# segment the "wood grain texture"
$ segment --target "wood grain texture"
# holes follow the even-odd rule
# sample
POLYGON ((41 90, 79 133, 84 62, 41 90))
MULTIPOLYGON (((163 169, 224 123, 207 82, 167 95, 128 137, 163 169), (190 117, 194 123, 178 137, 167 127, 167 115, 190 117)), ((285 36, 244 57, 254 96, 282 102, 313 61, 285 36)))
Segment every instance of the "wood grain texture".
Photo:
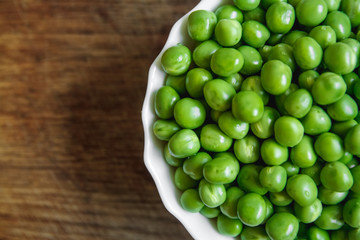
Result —
POLYGON ((0 240, 131 240, 192 239, 185 229, 163 207, 154 184, 143 163, 143 132, 140 112, 146 88, 148 68, 161 49, 174 22, 194 6, 199 1, 183 0, 0 0, 0 222, 0 240))

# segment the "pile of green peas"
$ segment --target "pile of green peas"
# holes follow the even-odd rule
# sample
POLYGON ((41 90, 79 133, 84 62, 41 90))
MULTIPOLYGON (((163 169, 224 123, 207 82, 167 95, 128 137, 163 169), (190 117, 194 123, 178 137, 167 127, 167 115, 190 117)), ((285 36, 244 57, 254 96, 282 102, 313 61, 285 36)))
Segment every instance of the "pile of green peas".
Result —
POLYGON ((214 11, 198 10, 191 13, 187 20, 188 35, 196 42, 196 47, 191 50, 180 43, 167 49, 161 57, 162 68, 167 74, 165 85, 155 93, 155 112, 159 119, 153 124, 153 132, 158 139, 166 142, 163 152, 166 163, 175 168, 174 183, 182 192, 180 203, 185 210, 195 213, 199 212, 206 217, 216 219, 218 232, 244 240, 255 239, 289 240, 296 239, 325 240, 360 240, 360 116, 359 112, 360 96, 359 60, 360 52, 360 0, 234 0, 232 4, 222 5, 214 11))

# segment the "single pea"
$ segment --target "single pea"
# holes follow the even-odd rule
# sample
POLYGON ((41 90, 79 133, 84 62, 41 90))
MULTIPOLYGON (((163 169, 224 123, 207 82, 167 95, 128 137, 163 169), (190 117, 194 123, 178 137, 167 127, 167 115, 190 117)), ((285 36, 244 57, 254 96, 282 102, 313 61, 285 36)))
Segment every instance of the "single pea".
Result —
POLYGON ((186 73, 190 66, 191 62, 191 53, 189 49, 185 46, 181 44, 177 44, 177 45, 171 47, 166 50, 163 54, 161 58, 161 64, 164 71, 170 75, 177 76, 181 75, 185 73, 186 73))
POLYGON ((263 114, 264 110, 264 104, 260 96, 256 93, 252 91, 241 91, 236 94, 232 100, 232 112, 235 118, 236 118, 244 122, 251 123, 256 122, 260 120, 263 114))
POLYGON ((231 138, 221 131, 219 127, 215 124, 208 124, 203 127, 201 131, 200 138, 201 145, 205 150, 213 152, 220 152, 227 151, 231 146, 233 141, 232 138, 231 138))
POLYGON ((346 84, 344 80, 340 75, 330 72, 325 72, 320 75, 315 81, 312 88, 312 94, 315 101, 317 103, 321 105, 327 105, 333 103, 337 101, 343 97, 346 91, 346 84))
POLYGON ((174 121, 172 120, 165 120, 157 119, 153 125, 153 131, 155 136, 160 140, 168 141, 171 137, 173 135, 182 128, 174 121))
POLYGON ((319 198, 322 203, 328 205, 335 205, 340 203, 347 197, 349 192, 348 191, 342 192, 334 191, 330 189, 325 188, 324 186, 320 186, 319 189, 319 198))
POLYGON ((346 165, 350 170, 354 168, 359 165, 359 159, 358 161, 356 157, 353 157, 353 159, 349 161, 346 165))
POLYGON ((169 119, 173 117, 173 113, 175 104, 180 100, 180 96, 179 95, 172 87, 168 86, 163 86, 156 92, 154 104, 155 112, 158 117, 162 119, 169 119))
POLYGON ((298 78, 298 81, 300 88, 308 89, 306 90, 311 91, 311 89, 317 77, 319 77, 319 73, 317 71, 313 70, 308 70, 301 73, 298 78))
POLYGON ((210 39, 214 31, 217 20, 216 15, 212 11, 202 10, 196 10, 189 15, 187 25, 188 33, 190 37, 194 40, 199 41, 204 41, 210 39))
POLYGON ((201 68, 193 68, 187 73, 185 82, 186 86, 186 89, 190 96, 194 98, 202 98, 203 96, 203 88, 206 82, 213 79, 213 78, 210 72, 205 69, 201 68))
POLYGON ((360 80, 359 76, 354 72, 350 72, 352 73, 346 74, 342 76, 347 86, 347 88, 346 93, 350 95, 352 95, 354 93, 353 88, 354 90, 354 85, 360 80))
POLYGON ((288 96, 293 92, 299 89, 299 86, 297 84, 293 83, 291 83, 289 88, 283 93, 279 95, 275 96, 275 101, 277 109, 280 113, 282 115, 288 115, 288 114, 284 106, 284 103, 287 97, 288 96))
POLYGON ((249 46, 243 45, 245 46, 240 46, 238 49, 243 56, 244 58, 244 64, 241 70, 240 71, 241 74, 248 75, 252 75, 257 73, 260 72, 262 65, 263 61, 260 54, 255 48, 249 46))
POLYGON ((165 82, 165 86, 167 86, 171 87, 181 96, 185 96, 187 92, 186 89, 185 85, 185 81, 186 75, 184 74, 185 75, 176 76, 168 75, 166 78, 165 82))
POLYGON ((237 159, 242 163, 247 164, 256 162, 259 159, 260 155, 260 144, 258 139, 252 135, 248 135, 242 139, 238 140, 235 141, 234 146, 234 152, 235 154, 237 159))
POLYGON ((208 153, 204 152, 198 152, 198 153, 186 159, 183 164, 183 169, 185 173, 195 180, 201 180, 203 177, 203 168, 206 163, 212 160, 211 156, 208 153))
POLYGON ((244 58, 241 53, 237 50, 233 48, 220 48, 212 55, 210 64, 211 68, 212 71, 216 74, 220 76, 226 77, 230 76, 235 73, 239 72, 243 66, 244 62, 244 58))
POLYGON ((304 128, 304 132, 307 134, 312 135, 316 135, 327 132, 329 131, 332 125, 331 119, 330 118, 326 112, 320 107, 319 106, 313 105, 310 110, 309 112, 301 121, 304 128))
POLYGON ((265 195, 267 193, 267 189, 260 184, 259 177, 260 172, 262 168, 261 166, 253 164, 247 164, 249 165, 245 165, 241 168, 237 178, 237 182, 240 188, 247 192, 251 192, 256 193, 261 195, 265 195))
POLYGON ((344 156, 339 160, 337 161, 343 162, 341 163, 347 164, 353 160, 353 155, 350 153, 346 151, 345 150, 344 156))
POLYGON ((217 157, 212 160, 206 163, 203 168, 203 174, 205 179, 209 182, 215 184, 227 184, 233 182, 236 178, 239 172, 240 168, 239 162, 235 159, 227 157, 217 157))
POLYGON ((271 94, 275 95, 279 95, 283 93, 289 88, 291 83, 292 73, 291 68, 280 60, 270 60, 264 64, 262 69, 261 72, 261 82, 264 89, 271 94))
POLYGON ((360 42, 355 39, 351 38, 347 38, 343 40, 340 42, 347 44, 354 52, 356 56, 356 63, 355 67, 358 67, 359 65, 360 48, 360 42))
POLYGON ((268 235, 271 239, 275 239, 290 240, 295 239, 298 233, 299 227, 299 223, 296 217, 289 213, 284 213, 276 213, 267 221, 266 226, 266 231, 268 235))
POLYGON ((245 43, 252 47, 257 48, 263 47, 267 41, 270 37, 270 32, 267 28, 266 26, 259 22, 252 20, 248 20, 250 21, 246 21, 242 24, 243 30, 243 35, 242 37, 245 43))
POLYGON ((327 16, 325 20, 324 25, 328 25, 329 26, 335 31, 337 40, 342 40, 349 37, 351 33, 351 22, 349 18, 344 12, 338 11, 331 11, 327 16))
POLYGON ((259 225, 262 223, 266 216, 266 204, 264 198, 260 195, 256 193, 248 193, 239 199, 237 208, 238 216, 242 223, 248 226, 254 227, 259 225))
POLYGON ((285 169, 288 177, 294 176, 295 175, 299 173, 300 169, 297 165, 293 164, 291 161, 288 161, 284 162, 284 163, 279 166, 281 166, 285 169))
POLYGON ((332 162, 336 161, 340 159, 344 156, 344 152, 343 142, 341 138, 337 135, 333 133, 328 132, 326 133, 322 133, 316 140, 314 145, 316 153, 324 160, 328 162, 332 162))
POLYGON ((195 132, 189 129, 182 129, 176 133, 170 138, 168 146, 169 151, 171 155, 177 158, 183 158, 188 157, 195 154, 199 151, 200 147, 200 142, 195 132))
POLYGON ((275 206, 279 206, 282 207, 290 205, 293 201, 293 200, 288 194, 286 190, 284 190, 280 192, 271 192, 270 191, 269 196, 271 203, 275 205, 275 206))
POLYGON ((236 237, 237 236, 241 233, 243 225, 241 221, 238 219, 232 219, 222 214, 220 214, 217 219, 217 228, 219 232, 220 233, 226 236, 236 237))
POLYGON ((318 199, 316 199, 311 205, 304 207, 302 207, 296 203, 295 202, 294 208, 296 217, 302 222, 305 223, 311 223, 315 221, 321 214, 322 210, 322 204, 320 200, 318 199))
POLYGON ((353 126, 348 132, 345 137, 344 143, 345 147, 345 150, 349 152, 354 155, 360 155, 360 124, 356 124, 358 125, 353 126))
POLYGON ((334 191, 341 192, 345 192, 349 190, 352 186, 353 184, 353 177, 348 167, 344 164, 341 162, 337 161, 335 162, 327 163, 322 169, 320 174, 320 178, 321 182, 324 187, 334 191))
POLYGON ((324 53, 324 61, 327 66, 332 72, 340 74, 347 74, 353 71, 354 70, 357 63, 357 60, 355 52, 351 49, 351 47, 344 43, 340 42, 333 44, 326 48, 325 52, 324 53))
POLYGON ((245 195, 245 192, 239 188, 235 186, 231 187, 226 190, 226 196, 227 196, 225 201, 220 207, 221 212, 226 216, 233 219, 238 219, 237 212, 237 205, 238 201, 241 197, 245 195))
POLYGON ((263 226, 251 227, 244 226, 244 227, 241 233, 241 240, 269 240, 269 238, 263 226))
POLYGON ((360 166, 357 166, 353 168, 352 167, 351 171, 354 181, 354 183, 351 189, 354 193, 356 193, 360 194, 360 166))
POLYGON ((254 9, 258 7, 260 3, 260 0, 235 0, 233 1, 235 5, 235 6, 239 8, 241 10, 245 11, 249 11, 254 9))
POLYGON ((285 162, 287 161, 289 155, 287 147, 283 146, 278 143, 272 138, 268 139, 267 139, 262 143, 261 148, 261 156, 263 161, 268 165, 280 165, 285 162))
POLYGON ((285 206, 275 206, 274 211, 276 213, 284 213, 284 212, 293 214, 294 215, 295 215, 294 211, 294 207, 292 205, 289 205, 285 206))
POLYGON ((289 94, 284 103, 285 110, 292 116, 296 118, 302 118, 306 116, 310 110, 312 106, 313 100, 311 94, 308 90, 304 89, 299 89, 289 94))
POLYGON ((297 30, 293 30, 288 33, 282 38, 282 42, 291 46, 293 46, 295 42, 298 38, 304 37, 308 35, 308 33, 303 31, 297 30))
POLYGON ((177 158, 171 155, 169 151, 168 142, 164 145, 163 151, 163 155, 165 159, 166 162, 171 166, 175 167, 179 167, 183 165, 184 159, 180 158, 177 158))
POLYGON ((247 134, 249 130, 249 124, 240 120, 236 119, 231 112, 232 111, 226 111, 228 112, 223 112, 220 116, 218 120, 218 125, 221 130, 230 137, 234 139, 240 139, 244 138, 247 134))
POLYGON ((290 158, 293 163, 301 168, 307 168, 313 166, 316 162, 317 158, 317 154, 315 152, 313 145, 313 140, 310 136, 304 135, 302 139, 299 144, 298 144, 291 149, 290 158))
POLYGON ((315 221, 315 225, 322 229, 327 230, 337 230, 341 228, 344 224, 343 218, 342 215, 342 206, 340 205, 336 205, 334 206, 324 206, 321 214, 319 218, 315 221))
POLYGON ((320 174, 322 169, 324 165, 322 162, 323 161, 318 160, 313 166, 306 168, 302 168, 301 170, 301 174, 303 174, 307 175, 312 178, 316 185, 320 185, 321 181, 320 180, 320 174))
POLYGON ((333 44, 336 43, 336 34, 334 30, 329 26, 325 25, 320 25, 315 27, 310 31, 309 36, 316 40, 322 48, 323 49, 324 49, 333 44))
POLYGON ((278 33, 286 33, 291 30, 294 24, 295 20, 295 11, 292 5, 289 4, 284 2, 276 2, 269 7, 266 13, 266 22, 271 32, 278 33))
POLYGON ((283 43, 279 43, 272 48, 268 57, 268 60, 279 60, 281 61, 290 67, 292 71, 295 71, 296 67, 296 63, 293 54, 293 49, 290 45, 283 43))
POLYGON ((279 166, 267 166, 269 167, 264 167, 260 172, 259 179, 262 186, 268 189, 269 192, 280 192, 285 188, 286 184, 287 176, 286 171, 283 167, 279 166))
POLYGON ((351 26, 354 27, 358 27, 356 26, 360 25, 360 2, 357 0, 343 0, 341 4, 341 10, 348 15, 351 22, 351 26))
POLYGON ((186 189, 182 194, 180 198, 180 201, 181 205, 186 211, 194 213, 199 212, 204 206, 204 205, 200 198, 198 191, 195 189, 186 189))
POLYGON ((293 51, 296 62, 298 66, 304 70, 307 70, 315 68, 320 65, 323 55, 323 51, 320 45, 319 45, 315 39, 305 36, 307 37, 302 37, 296 40, 294 44, 293 51))
POLYGON ((236 92, 232 85, 228 83, 221 79, 216 79, 206 82, 206 83, 203 90, 204 92, 204 97, 208 105, 213 109, 219 111, 224 111, 228 110, 231 106, 231 102, 236 92))
POLYGON ((244 12, 244 21, 254 20, 255 21, 259 22, 263 24, 265 24, 265 11, 260 7, 258 7, 254 9, 249 11, 244 12))
POLYGON ((260 76, 254 75, 255 76, 250 76, 245 79, 241 87, 241 91, 253 91, 257 93, 261 98, 265 106, 269 101, 269 95, 264 89, 262 86, 260 76))
POLYGON ((281 43, 282 37, 286 34, 282 33, 272 33, 270 36, 270 37, 266 43, 268 45, 274 46, 280 43, 281 43))
POLYGON ((178 167, 175 172, 174 177, 174 182, 176 187, 182 191, 196 187, 198 183, 199 182, 191 178, 184 172, 182 167, 178 167))
POLYGON ((250 125, 252 133, 257 137, 261 139, 266 139, 272 137, 274 134, 274 126, 275 122, 280 116, 279 112, 275 109, 267 106, 264 107, 264 112, 262 118, 258 121, 250 125))
POLYGON ((346 93, 343 97, 336 102, 331 104, 327 106, 327 110, 328 114, 333 120, 338 121, 346 121, 354 119, 357 116, 358 112, 358 107, 354 99, 352 98, 347 94, 346 93))
POLYGON ((316 226, 311 226, 309 229, 308 234, 309 240, 330 240, 330 237, 328 232, 327 231, 320 228, 316 226))
POLYGON ((193 59, 196 65, 202 68, 206 68, 209 69, 210 67, 210 63, 212 55, 219 49, 222 47, 215 41, 213 40, 207 40, 203 42, 196 47, 193 52, 193 59))
POLYGON ((349 240, 348 235, 348 230, 343 227, 343 228, 331 232, 331 240, 349 240))
POLYGON ((275 138, 278 143, 284 146, 289 147, 293 147, 299 143, 303 137, 304 133, 304 128, 299 120, 293 117, 287 116, 282 116, 276 120, 274 127, 275 138))
POLYGON ((264 224, 265 224, 268 219, 273 215, 274 211, 274 207, 269 199, 265 196, 262 197, 264 198, 266 205, 266 216, 263 222, 261 223, 264 224))
POLYGON ((242 27, 239 21, 238 20, 230 19, 220 19, 216 26, 214 34, 215 38, 220 45, 228 47, 236 45, 240 40, 242 36, 242 27))
POLYGON ((219 207, 214 208, 210 208, 206 206, 204 206, 200 211, 201 214, 205 217, 210 219, 218 217, 219 213, 220 215, 220 211, 219 207))
POLYGON ((244 17, 242 11, 240 10, 236 7, 232 5, 224 5, 216 9, 215 14, 217 16, 217 20, 219 21, 222 19, 233 19, 239 21, 241 24, 243 21, 244 17))
POLYGON ((226 190, 223 184, 212 184, 208 182, 204 179, 203 178, 200 182, 199 187, 199 194, 202 201, 207 207, 214 208, 219 206, 225 202, 226 198, 226 190))
POLYGON ((326 2, 328 9, 329 12, 333 11, 338 10, 340 6, 341 0, 323 0, 326 2))
POLYGON ((237 93, 240 89, 243 81, 243 76, 238 73, 235 73, 227 77, 224 77, 223 80, 230 84, 234 87, 234 88, 237 93))
POLYGON ((299 23, 305 26, 316 26, 320 24, 320 23, 324 21, 327 15, 328 11, 327 5, 324 0, 301 0, 296 6, 296 16, 299 23))
POLYGON ((305 207, 311 205, 316 199, 318 194, 318 190, 316 185, 312 178, 307 175, 303 174, 298 174, 289 178, 287 182, 286 189, 286 190, 290 197, 294 199, 294 201, 302 207, 305 207))
POLYGON ((200 127, 205 121, 206 117, 206 113, 205 108, 201 102, 197 100, 190 98, 183 98, 176 103, 174 109, 174 117, 175 119, 177 124, 183 128, 194 129, 200 127))

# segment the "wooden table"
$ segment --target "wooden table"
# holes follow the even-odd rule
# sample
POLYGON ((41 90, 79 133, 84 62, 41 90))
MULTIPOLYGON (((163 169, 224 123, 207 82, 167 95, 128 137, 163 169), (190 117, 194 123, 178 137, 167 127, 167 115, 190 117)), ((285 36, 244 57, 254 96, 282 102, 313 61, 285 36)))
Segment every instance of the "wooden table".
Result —
POLYGON ((194 6, 199 1, 185 0, 0 0, 0 227, 0 240, 7 240, 111 240, 162 240, 192 239, 183 227, 163 207, 153 181, 143 164, 143 132, 140 112, 146 88, 148 68, 161 49, 174 22, 194 6))

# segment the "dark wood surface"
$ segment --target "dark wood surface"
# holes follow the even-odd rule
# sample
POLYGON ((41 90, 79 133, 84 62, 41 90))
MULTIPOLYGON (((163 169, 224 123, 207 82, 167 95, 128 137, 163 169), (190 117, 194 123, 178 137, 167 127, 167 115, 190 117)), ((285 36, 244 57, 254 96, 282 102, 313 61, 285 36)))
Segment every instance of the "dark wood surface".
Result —
POLYGON ((146 88, 148 68, 161 49, 174 22, 199 2, 188 0, 0 0, 0 236, 0 240, 108 240, 160 240, 192 239, 188 233, 163 206, 154 184, 143 163, 143 131, 141 123, 141 108, 146 88))

